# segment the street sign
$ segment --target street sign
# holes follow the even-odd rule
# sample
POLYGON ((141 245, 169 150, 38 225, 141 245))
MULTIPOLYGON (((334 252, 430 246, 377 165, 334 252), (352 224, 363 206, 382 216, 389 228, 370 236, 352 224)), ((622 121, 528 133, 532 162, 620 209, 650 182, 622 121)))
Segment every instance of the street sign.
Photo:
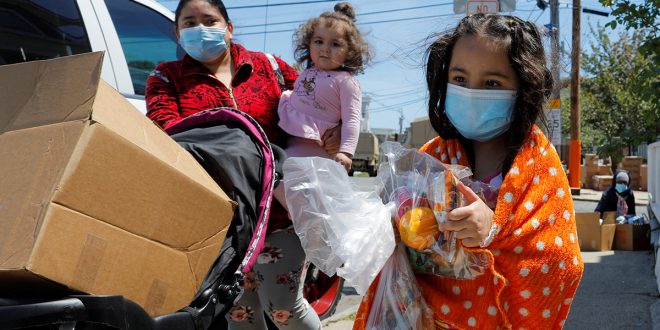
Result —
POLYGON ((467 3, 466 15, 470 15, 478 13, 499 13, 499 4, 497 0, 474 1, 468 0, 467 3))
MULTIPOLYGON (((516 0, 498 0, 499 5, 498 12, 512 12, 516 10, 516 0)), ((462 14, 467 12, 468 0, 454 0, 453 5, 454 13, 458 14, 462 14)), ((481 1, 476 1, 479 2, 481 1)), ((491 1, 486 1, 489 2, 491 1)))
POLYGON ((548 131, 548 137, 551 141, 553 145, 557 146, 561 145, 561 105, 559 99, 553 99, 547 101, 545 112, 546 119, 548 131))

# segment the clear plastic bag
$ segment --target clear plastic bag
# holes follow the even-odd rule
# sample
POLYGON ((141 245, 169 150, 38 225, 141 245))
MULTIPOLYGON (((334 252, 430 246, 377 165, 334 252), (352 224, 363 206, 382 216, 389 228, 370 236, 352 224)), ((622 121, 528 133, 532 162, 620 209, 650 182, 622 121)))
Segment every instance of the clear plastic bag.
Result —
POLYGON ((393 229, 391 223, 391 207, 384 204, 373 188, 368 191, 362 191, 350 181, 345 169, 333 160, 317 157, 289 157, 282 166, 285 174, 283 181, 288 209, 296 232, 309 261, 313 262, 321 271, 330 276, 336 273, 343 278, 361 294, 365 292, 394 250, 395 244, 393 229))
POLYGON ((387 262, 382 270, 370 312, 367 321, 366 330, 394 329, 399 330, 434 329, 433 322, 433 313, 424 300, 406 256, 403 245, 399 245, 387 262))
POLYGON ((378 172, 384 188, 383 197, 385 201, 394 203, 396 208, 395 225, 404 244, 412 267, 415 272, 427 273, 461 279, 470 279, 482 274, 489 264, 489 260, 486 255, 472 252, 462 247, 453 232, 444 233, 439 231, 438 224, 446 221, 447 212, 464 205, 463 195, 457 190, 456 185, 459 180, 470 186, 469 178, 472 174, 468 167, 444 164, 430 155, 406 148, 395 142, 385 142, 381 147, 386 159, 381 165, 378 172))

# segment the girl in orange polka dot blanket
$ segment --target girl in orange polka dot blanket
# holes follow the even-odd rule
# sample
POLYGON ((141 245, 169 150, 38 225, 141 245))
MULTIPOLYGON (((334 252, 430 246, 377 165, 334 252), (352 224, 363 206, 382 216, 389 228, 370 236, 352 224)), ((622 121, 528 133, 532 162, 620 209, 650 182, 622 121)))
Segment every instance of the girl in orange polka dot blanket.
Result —
MULTIPOLYGON (((427 50, 427 80, 429 92, 429 117, 434 128, 440 135, 419 149, 436 157, 442 161, 471 167, 474 179, 499 188, 499 192, 494 194, 495 206, 493 210, 469 188, 459 182, 458 187, 470 204, 451 211, 439 230, 454 231, 464 247, 476 253, 485 253, 491 261, 487 272, 470 280, 461 280, 429 274, 415 274, 424 298, 434 313, 434 324, 429 324, 429 328, 452 329, 508 329, 555 329, 563 327, 583 271, 583 265, 577 239, 573 204, 566 176, 554 147, 535 123, 540 119, 543 104, 552 86, 551 76, 547 68, 540 34, 534 25, 515 17, 490 14, 478 14, 464 17, 455 29, 439 37, 427 50)), ((378 282, 377 278, 364 297, 354 324, 354 329, 365 329, 378 282)))

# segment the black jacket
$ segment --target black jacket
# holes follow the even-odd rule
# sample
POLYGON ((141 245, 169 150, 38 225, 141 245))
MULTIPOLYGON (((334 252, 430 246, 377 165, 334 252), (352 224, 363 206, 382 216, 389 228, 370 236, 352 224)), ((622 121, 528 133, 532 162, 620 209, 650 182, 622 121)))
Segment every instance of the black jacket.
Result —
POLYGON ((617 194, 621 195, 625 199, 628 206, 628 215, 636 215, 635 208, 635 200, 632 189, 629 189, 620 194, 616 191, 614 186, 610 186, 602 195, 601 199, 596 207, 595 211, 601 213, 601 218, 603 212, 613 211, 617 212, 617 200, 618 202, 617 194))

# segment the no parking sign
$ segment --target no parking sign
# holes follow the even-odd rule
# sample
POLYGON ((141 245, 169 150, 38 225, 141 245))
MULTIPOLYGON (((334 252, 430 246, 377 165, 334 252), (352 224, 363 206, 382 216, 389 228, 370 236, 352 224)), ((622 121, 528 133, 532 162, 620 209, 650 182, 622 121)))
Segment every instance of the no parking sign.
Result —
POLYGON ((479 13, 513 12, 516 8, 515 4, 515 0, 454 0, 454 13, 464 13, 468 15, 479 13))

